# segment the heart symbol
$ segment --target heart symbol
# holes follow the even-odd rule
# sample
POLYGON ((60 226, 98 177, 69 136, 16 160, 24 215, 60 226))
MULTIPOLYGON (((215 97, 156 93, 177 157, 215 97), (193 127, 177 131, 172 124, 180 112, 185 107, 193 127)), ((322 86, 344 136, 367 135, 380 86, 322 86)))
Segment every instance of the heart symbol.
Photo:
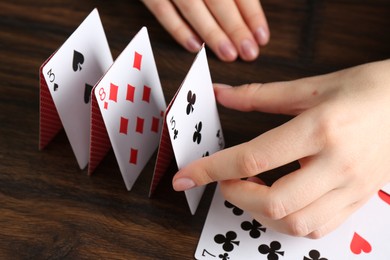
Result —
POLYGON ((382 200, 390 205, 390 195, 385 192, 381 190, 379 190, 378 193, 379 196, 382 200))
POLYGON ((59 87, 57 83, 54 83, 54 87, 53 88, 55 92, 58 88, 59 87))
POLYGON ((351 251, 355 254, 361 254, 362 252, 367 253, 371 252, 371 248, 372 250, 370 243, 358 234, 355 232, 351 241, 350 247, 351 251))

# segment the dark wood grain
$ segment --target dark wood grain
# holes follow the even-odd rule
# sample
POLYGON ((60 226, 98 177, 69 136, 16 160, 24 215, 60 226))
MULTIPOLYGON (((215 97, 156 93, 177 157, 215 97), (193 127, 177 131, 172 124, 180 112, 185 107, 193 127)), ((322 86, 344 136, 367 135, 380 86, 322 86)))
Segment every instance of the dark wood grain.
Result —
MULTIPOLYGON (((60 258, 79 259, 192 259, 211 199, 213 184, 209 187, 195 216, 191 216, 182 193, 175 193, 171 187, 171 178, 175 171, 173 166, 158 188, 154 197, 149 199, 147 195, 154 164, 154 157, 149 163, 131 191, 126 191, 114 156, 111 151, 92 177, 88 177, 86 171, 79 169, 65 134, 61 132, 46 149, 38 152, 38 124, 39 102, 38 69, 45 59, 60 46, 94 7, 98 7, 112 52, 115 58, 144 24, 148 27, 157 64, 166 99, 170 100, 183 79, 194 58, 194 54, 188 53, 175 43, 139 1, 74 1, 40 1, 0 1, 0 223, 0 259, 56 259, 60 258)), ((214 81, 235 84, 287 80, 324 73, 371 61, 390 58, 390 3, 385 0, 333 0, 329 1, 313 0, 284 1, 280 0, 264 0, 263 5, 268 18, 272 34, 270 45, 261 50, 262 57, 254 62, 222 63, 209 51, 210 70, 214 81)), ((288 120, 285 116, 256 113, 241 113, 221 108, 219 109, 228 147, 243 142, 288 120)), ((270 182, 277 176, 288 172, 290 168, 276 170, 267 175, 270 182)))

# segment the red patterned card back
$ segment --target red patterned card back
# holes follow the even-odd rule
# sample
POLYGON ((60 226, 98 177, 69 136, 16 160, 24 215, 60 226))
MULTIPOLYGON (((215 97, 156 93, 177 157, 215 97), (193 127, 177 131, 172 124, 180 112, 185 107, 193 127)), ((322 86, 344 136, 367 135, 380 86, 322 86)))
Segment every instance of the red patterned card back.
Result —
POLYGON ((91 121, 90 150, 88 170, 88 173, 90 176, 103 159, 111 147, 111 145, 105 125, 100 111, 98 103, 94 94, 94 88, 91 94, 91 121))
POLYGON ((173 158, 174 158, 174 154, 172 146, 169 135, 168 129, 164 118, 160 142, 157 155, 156 163, 153 175, 152 181, 149 192, 149 198, 153 194, 157 186, 164 175, 167 171, 173 158))
POLYGON ((42 70, 43 68, 52 57, 55 54, 52 54, 41 66, 39 71, 40 83, 40 101, 39 124, 39 150, 44 149, 63 127, 53 100, 51 96, 50 91, 45 80, 42 70))

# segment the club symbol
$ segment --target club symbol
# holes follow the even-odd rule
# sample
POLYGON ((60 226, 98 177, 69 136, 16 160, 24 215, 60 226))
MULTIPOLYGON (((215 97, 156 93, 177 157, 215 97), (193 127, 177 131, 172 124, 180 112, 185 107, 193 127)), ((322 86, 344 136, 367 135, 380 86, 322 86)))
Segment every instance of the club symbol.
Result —
POLYGON ((54 83, 53 90, 56 91, 57 91, 58 87, 59 87, 57 83, 54 83))
POLYGON ((84 63, 84 55, 81 53, 75 50, 74 49, 73 57, 73 61, 72 65, 73 69, 75 72, 82 69, 81 65, 84 63))
POLYGON ((202 122, 200 121, 199 123, 195 125, 195 131, 193 135, 193 142, 197 142, 195 143, 200 144, 201 140, 201 138, 202 122))
POLYGON ((223 259, 221 260, 226 260, 230 259, 229 254, 227 253, 223 253, 225 254, 219 254, 219 258, 223 259))
POLYGON ((277 260, 279 259, 279 255, 282 256, 284 255, 284 251, 280 251, 281 247, 281 244, 277 241, 272 241, 269 246, 265 244, 261 244, 258 248, 258 251, 262 254, 266 254, 268 260, 277 260))
POLYGON ((188 102, 186 110, 187 115, 189 115, 192 111, 193 113, 194 109, 193 105, 195 104, 196 100, 196 95, 194 92, 193 94, 191 90, 189 90, 187 96, 187 102, 188 102))
POLYGON ((178 131, 176 128, 174 131, 174 141, 177 137, 178 135, 178 131))
POLYGON ((245 221, 241 223, 241 228, 246 231, 249 231, 249 235, 253 238, 258 238, 261 236, 261 232, 266 232, 266 228, 262 226, 259 222, 254 219, 252 222, 248 221, 245 221))
POLYGON ((227 201, 225 201, 224 204, 227 208, 232 209, 233 214, 237 216, 242 215, 244 211, 243 210, 239 208, 227 201))
POLYGON ((327 258, 321 257, 319 251, 313 249, 313 251, 312 249, 309 253, 309 257, 304 256, 303 260, 328 260, 327 258))
POLYGON ((239 245, 240 241, 235 241, 236 237, 237 239, 237 234, 233 231, 228 231, 226 234, 226 235, 219 234, 215 235, 214 240, 215 242, 219 244, 223 244, 222 247, 225 251, 230 252, 234 249, 234 245, 240 246, 239 245))

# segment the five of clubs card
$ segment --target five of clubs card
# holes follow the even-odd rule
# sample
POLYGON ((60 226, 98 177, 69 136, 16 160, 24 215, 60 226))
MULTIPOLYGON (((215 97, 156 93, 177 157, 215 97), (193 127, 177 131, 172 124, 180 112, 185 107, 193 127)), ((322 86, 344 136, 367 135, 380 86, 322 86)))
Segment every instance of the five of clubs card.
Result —
MULTIPOLYGON (((91 148, 104 156, 108 149, 99 148, 100 141, 91 145, 92 140, 107 140, 112 147, 127 189, 130 190, 138 177, 160 144, 157 162, 169 163, 171 153, 175 158, 179 169, 195 160, 209 155, 223 149, 225 145, 204 46, 199 52, 182 84, 167 108, 146 28, 142 28, 114 62, 108 44, 99 15, 95 8, 65 42, 41 67, 41 101, 40 118, 50 122, 59 118, 68 138, 80 169, 85 168, 90 161, 91 148), (92 120, 91 113, 91 103, 97 104, 98 116, 92 120), (91 138, 91 129, 98 126, 100 130, 96 139, 91 138), (52 100, 42 94, 46 89, 52 100), (55 109, 49 109, 50 102, 55 105, 55 109)), ((390 217, 390 185, 387 185, 340 227, 330 234, 321 239, 315 240, 287 236, 268 229, 237 207, 224 200, 217 187, 195 254, 196 259, 267 259, 271 260, 286 259, 320 260, 339 259, 390 259, 390 248, 387 244, 390 231, 390 226, 387 222, 390 217)), ((194 215, 205 187, 198 187, 184 192, 191 212, 194 215)), ((46 129, 40 129, 40 138, 50 130, 50 124, 45 124, 46 129)))

